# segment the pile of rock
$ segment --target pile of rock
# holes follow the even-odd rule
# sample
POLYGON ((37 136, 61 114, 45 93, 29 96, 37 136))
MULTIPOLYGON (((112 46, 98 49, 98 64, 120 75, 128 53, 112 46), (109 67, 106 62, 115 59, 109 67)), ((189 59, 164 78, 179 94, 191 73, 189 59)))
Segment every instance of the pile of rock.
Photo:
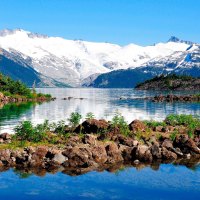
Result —
POLYGON ((11 138, 12 138, 10 134, 6 133, 2 133, 1 135, 0 133, 0 144, 6 144, 11 142, 11 138))
POLYGON ((41 102, 48 101, 46 100, 51 101, 49 100, 53 101, 57 98, 54 97, 49 99, 50 98, 43 97, 39 97, 36 99, 27 98, 23 97, 24 98, 20 97, 16 97, 4 96, 3 93, 0 92, 0 103, 6 104, 9 103, 25 102, 30 102, 34 101, 41 102))
POLYGON ((170 94, 165 96, 161 95, 155 96, 151 98, 147 98, 150 99, 154 102, 200 102, 200 95, 182 95, 180 96, 176 95, 170 94))
MULTIPOLYGON (((89 135, 85 131, 83 137, 77 134, 72 134, 61 148, 59 145, 43 146, 23 148, 15 150, 13 149, 0 149, 0 166, 27 168, 39 167, 47 169, 54 167, 73 168, 86 168, 90 170, 101 168, 106 165, 111 165, 119 163, 130 163, 137 164, 141 163, 166 162, 171 162, 180 159, 188 159, 192 157, 200 158, 200 135, 196 133, 194 139, 189 138, 187 134, 179 134, 175 137, 174 141, 170 140, 169 136, 163 128, 155 131, 162 131, 163 133, 162 137, 158 139, 155 135, 142 139, 142 141, 136 139, 135 134, 138 130, 145 131, 145 124, 138 120, 133 121, 129 126, 132 132, 132 136, 128 137, 118 133, 117 130, 99 134, 97 130, 102 129, 108 125, 103 120, 88 120, 82 124, 83 130, 87 130, 90 126, 92 130, 89 135)), ((0 137, 4 141, 10 141, 10 135, 6 134, 2 134, 0 137)))

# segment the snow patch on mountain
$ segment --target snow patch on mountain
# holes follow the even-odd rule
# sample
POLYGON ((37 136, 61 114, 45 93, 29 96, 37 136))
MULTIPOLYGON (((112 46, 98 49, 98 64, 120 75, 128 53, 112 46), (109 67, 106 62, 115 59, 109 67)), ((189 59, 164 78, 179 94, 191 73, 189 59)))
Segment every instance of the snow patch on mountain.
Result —
POLYGON ((175 59, 181 57, 179 54, 184 54, 188 51, 194 51, 196 47, 193 43, 184 42, 175 38, 166 43, 159 43, 155 45, 145 47, 133 44, 122 46, 116 44, 92 42, 77 40, 69 40, 59 37, 51 37, 18 29, 15 30, 6 30, 0 31, 0 48, 1 48, 15 55, 20 55, 32 68, 43 76, 52 78, 60 82, 74 86, 80 86, 82 81, 94 74, 100 74, 109 72, 115 70, 133 68, 137 68, 141 66, 147 66, 148 64, 157 62, 157 67, 161 60, 175 59))

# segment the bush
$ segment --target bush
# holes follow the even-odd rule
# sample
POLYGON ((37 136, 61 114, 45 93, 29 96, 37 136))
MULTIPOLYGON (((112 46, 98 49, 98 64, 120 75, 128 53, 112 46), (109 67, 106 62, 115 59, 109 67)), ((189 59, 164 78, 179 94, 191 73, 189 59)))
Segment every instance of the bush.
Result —
POLYGON ((118 127, 120 129, 120 133, 126 136, 128 136, 130 133, 129 127, 123 116, 121 114, 117 113, 112 119, 111 124, 113 128, 118 127))
POLYGON ((72 112, 69 119, 67 120, 69 121, 71 126, 74 128, 81 123, 80 122, 80 121, 82 117, 79 113, 75 112, 72 112))
POLYGON ((91 112, 90 112, 86 114, 86 120, 90 120, 95 118, 94 114, 91 112))
POLYGON ((49 94, 43 94, 41 93, 37 94, 34 89, 33 91, 26 86, 25 84, 18 80, 19 81, 16 81, 7 76, 4 76, 4 75, 0 73, 0 91, 6 96, 10 96, 17 95, 24 96, 24 97, 33 99, 39 97, 51 98, 51 95, 49 94))
POLYGON ((145 125, 151 128, 156 128, 154 127, 161 126, 166 127, 166 123, 164 122, 160 122, 152 120, 148 121, 149 120, 144 120, 146 121, 143 121, 145 125))
POLYGON ((65 133, 65 125, 66 127, 65 122, 66 121, 62 120, 60 121, 56 124, 55 125, 55 130, 54 131, 59 134, 62 135, 66 134, 65 133))
POLYGON ((17 139, 23 140, 31 142, 39 142, 45 139, 46 135, 46 132, 49 130, 48 121, 46 121, 42 124, 38 124, 37 126, 33 126, 33 124, 29 121, 22 121, 20 125, 15 128, 15 131, 17 139))
POLYGON ((187 127, 188 127, 188 135, 191 137, 193 137, 193 134, 195 129, 200 127, 200 119, 196 117, 194 117, 191 115, 187 115, 183 114, 179 115, 175 114, 170 114, 172 115, 168 115, 165 120, 166 123, 173 126, 179 125, 183 125, 187 127))
POLYGON ((176 136, 178 133, 178 131, 174 130, 176 131, 174 131, 170 134, 170 138, 173 142, 175 140, 176 136))

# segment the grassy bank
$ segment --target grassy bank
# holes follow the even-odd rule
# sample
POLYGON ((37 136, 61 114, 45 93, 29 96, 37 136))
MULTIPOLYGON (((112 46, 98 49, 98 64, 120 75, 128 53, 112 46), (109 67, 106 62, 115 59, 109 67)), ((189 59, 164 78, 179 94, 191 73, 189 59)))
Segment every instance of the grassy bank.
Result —
POLYGON ((96 120, 94 114, 88 113, 85 118, 83 123, 79 123, 82 117, 79 113, 72 113, 68 119, 68 123, 64 121, 60 121, 57 123, 50 123, 46 120, 44 123, 40 124, 34 126, 30 121, 24 121, 19 124, 15 129, 15 133, 8 144, 1 144, 0 148, 13 148, 37 145, 60 145, 61 147, 66 144, 69 137, 76 135, 81 138, 86 134, 94 134, 99 137, 103 136, 105 141, 109 140, 109 134, 116 134, 123 135, 124 137, 136 139, 142 143, 146 141, 151 141, 154 137, 157 141, 167 138, 174 141, 176 137, 182 134, 187 135, 191 138, 193 138, 199 134, 200 123, 200 119, 198 117, 194 117, 190 115, 178 115, 172 114, 167 116, 166 119, 161 122, 155 121, 150 120, 150 121, 145 120, 145 121, 134 120, 130 125, 125 121, 124 117, 119 114, 117 114, 113 117, 111 121, 101 120, 96 120))
POLYGON ((29 89, 25 84, 20 81, 16 81, 7 76, 0 74, 0 91, 3 95, 1 96, 4 96, 12 98, 36 99, 41 98, 48 99, 52 98, 50 94, 47 94, 37 93, 33 87, 33 89, 29 89))

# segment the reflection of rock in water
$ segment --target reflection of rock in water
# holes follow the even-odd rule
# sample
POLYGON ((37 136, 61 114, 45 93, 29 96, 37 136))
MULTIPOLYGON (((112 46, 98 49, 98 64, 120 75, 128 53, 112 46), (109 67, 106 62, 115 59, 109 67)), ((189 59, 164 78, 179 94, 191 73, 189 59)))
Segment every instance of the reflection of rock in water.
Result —
MULTIPOLYGON (((61 172, 64 174, 71 176, 76 176, 80 175, 93 171, 101 172, 106 171, 112 173, 119 173, 127 169, 132 167, 137 169, 138 170, 142 170, 146 168, 150 168, 155 171, 158 171, 162 163, 160 162, 155 162, 150 164, 142 163, 135 165, 131 163, 120 163, 113 165, 105 165, 99 166, 96 168, 92 167, 84 168, 65 168, 62 166, 52 167, 52 166, 46 169, 39 167, 31 168, 27 168, 17 167, 13 169, 14 173, 20 177, 21 178, 27 178, 31 176, 31 175, 35 175, 41 177, 47 176, 45 175, 48 174, 55 174, 59 172, 61 172)), ((177 166, 181 165, 182 166, 183 165, 192 170, 194 170, 198 167, 200 163, 200 159, 194 157, 190 159, 179 159, 172 163, 173 164, 177 166)), ((3 166, 5 167, 0 167, 0 172, 4 172, 11 169, 11 168, 3 166)))

